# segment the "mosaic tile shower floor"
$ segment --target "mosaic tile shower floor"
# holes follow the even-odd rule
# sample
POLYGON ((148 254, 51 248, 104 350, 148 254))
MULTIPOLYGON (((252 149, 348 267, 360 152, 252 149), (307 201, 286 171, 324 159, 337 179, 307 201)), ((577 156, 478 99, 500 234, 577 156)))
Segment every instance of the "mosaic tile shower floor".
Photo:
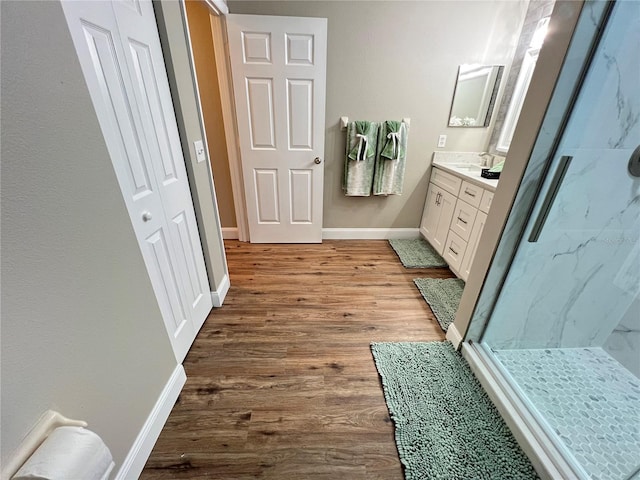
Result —
POLYGON ((598 480, 620 480, 640 477, 637 470, 640 466, 640 381, 601 348, 575 348, 571 349, 499 350, 492 351, 536 408, 591 477, 598 480))

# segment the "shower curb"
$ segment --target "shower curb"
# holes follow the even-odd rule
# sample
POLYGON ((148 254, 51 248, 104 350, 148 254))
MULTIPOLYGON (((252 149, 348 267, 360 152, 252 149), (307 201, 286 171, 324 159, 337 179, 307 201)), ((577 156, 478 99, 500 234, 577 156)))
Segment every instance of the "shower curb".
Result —
POLYGON ((462 354, 492 401, 511 430, 518 443, 530 460, 541 479, 587 480, 589 476, 585 470, 572 458, 570 453, 560 447, 556 439, 550 436, 515 390, 510 385, 500 367, 488 356, 483 347, 475 343, 463 342, 462 347, 462 354))

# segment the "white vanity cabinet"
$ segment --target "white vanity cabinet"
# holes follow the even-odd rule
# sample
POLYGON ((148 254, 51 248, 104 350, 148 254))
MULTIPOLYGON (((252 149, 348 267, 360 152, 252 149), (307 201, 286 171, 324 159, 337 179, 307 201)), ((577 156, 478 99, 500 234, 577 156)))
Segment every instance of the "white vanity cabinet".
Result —
POLYGON ((453 194, 430 182, 425 209, 421 224, 420 231, 436 250, 442 255, 444 250, 446 241, 449 233, 451 220, 453 216, 456 198, 453 194))
POLYGON ((431 176, 420 229, 421 233, 445 260, 453 272, 465 281, 467 280, 484 226, 493 196, 493 192, 471 181, 463 174, 457 175, 444 170, 434 165, 431 176))
POLYGON ((429 186, 422 219, 420 227, 420 232, 424 236, 441 256, 445 250, 445 244, 447 240, 457 200, 457 196, 461 183, 460 179, 446 172, 434 168, 429 186))

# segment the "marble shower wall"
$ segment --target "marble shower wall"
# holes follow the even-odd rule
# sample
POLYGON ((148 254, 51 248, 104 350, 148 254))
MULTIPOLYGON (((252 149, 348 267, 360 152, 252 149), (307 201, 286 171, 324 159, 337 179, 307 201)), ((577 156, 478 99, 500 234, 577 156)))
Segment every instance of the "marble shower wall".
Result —
MULTIPOLYGON (((533 221, 529 223, 494 310, 483 340, 495 348, 526 348, 602 346, 624 317, 640 290, 640 180, 627 172, 627 160, 640 141, 640 58, 637 54, 640 35, 640 2, 619 2, 615 7, 554 158, 554 163, 545 182, 550 183, 561 155, 574 157, 536 243, 527 242, 533 221)), ((535 220, 540 210, 541 197, 532 213, 535 220)))
POLYGON ((605 342, 603 349, 608 353, 638 378, 640 378, 640 298, 636 298, 629 308, 626 314, 605 342))

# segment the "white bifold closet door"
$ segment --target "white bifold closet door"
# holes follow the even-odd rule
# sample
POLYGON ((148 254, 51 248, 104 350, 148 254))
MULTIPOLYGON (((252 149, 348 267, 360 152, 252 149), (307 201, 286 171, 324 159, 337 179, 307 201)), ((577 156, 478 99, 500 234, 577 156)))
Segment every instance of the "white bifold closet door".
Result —
MULTIPOLYGON (((149 0, 77 1, 62 0, 62 5, 99 121, 171 342, 177 360, 181 363, 212 307, 211 294, 172 103, 152 4, 149 0)), ((89 151, 87 161, 92 161, 89 151)))

